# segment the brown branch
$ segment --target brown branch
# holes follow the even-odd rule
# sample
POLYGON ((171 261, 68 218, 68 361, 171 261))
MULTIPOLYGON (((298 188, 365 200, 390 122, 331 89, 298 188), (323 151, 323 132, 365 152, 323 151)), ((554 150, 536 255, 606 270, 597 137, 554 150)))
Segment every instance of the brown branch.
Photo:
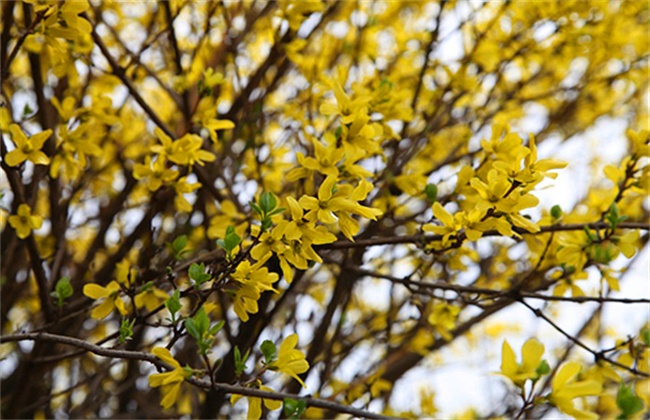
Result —
MULTIPOLYGON (((289 398, 306 401, 307 405, 352 415, 362 418, 377 419, 388 419, 388 417, 336 403, 332 401, 310 397, 303 397, 299 395, 279 392, 273 392, 222 383, 212 383, 194 378, 187 378, 187 382, 204 389, 214 389, 228 393, 260 398, 276 400, 282 400, 289 398)), ((30 341, 49 341, 81 348, 100 356, 131 360, 145 361, 165 370, 171 370, 172 368, 152 354, 144 352, 113 349, 98 346, 77 338, 47 333, 23 333, 0 336, 0 344, 11 342, 30 341)))
MULTIPOLYGON (((425 243, 442 240, 443 235, 433 235, 418 234, 412 235, 386 237, 378 237, 366 239, 360 239, 353 242, 343 240, 328 244, 314 246, 315 249, 336 249, 359 248, 384 245, 410 244, 425 243)), ((611 227, 606 222, 594 222, 582 224, 578 223, 572 224, 559 224, 547 226, 541 226, 539 232, 532 233, 522 228, 516 227, 512 227, 513 232, 523 235, 533 235, 561 231, 571 231, 582 230, 586 227, 593 229, 605 229, 611 227)), ((617 229, 629 229, 650 230, 650 224, 642 222, 624 222, 617 225, 617 229)), ((497 230, 490 230, 483 233, 483 237, 502 236, 497 230)))
MULTIPOLYGON (((512 290, 500 290, 470 286, 464 286, 455 284, 440 282, 427 282, 407 279, 379 273, 353 266, 347 265, 344 270, 351 270, 363 275, 383 279, 407 286, 416 286, 420 288, 444 290, 447 291, 453 291, 459 294, 466 293, 471 293, 491 295, 496 298, 506 296, 512 293, 512 290)), ((528 298, 549 301, 562 301, 578 303, 593 302, 603 303, 606 302, 635 304, 638 303, 650 303, 650 299, 646 298, 622 298, 595 296, 576 296, 570 297, 546 295, 532 292, 516 291, 517 295, 523 298, 528 298)), ((410 289, 412 292, 417 293, 417 290, 410 289)))
MULTIPOLYGON (((7 58, 2 64, 1 78, 5 80, 9 74, 9 69, 12 62, 18 53, 27 36, 33 33, 34 30, 38 24, 44 17, 49 8, 37 12, 34 19, 19 37, 17 40, 15 45, 11 52, 7 58)), ((11 14, 9 14, 9 17, 5 16, 5 19, 10 19, 11 14)), ((6 9, 10 9, 11 3, 6 9)))
POLYGON ((593 355, 596 361, 604 361, 622 369, 626 370, 636 375, 644 377, 650 377, 650 374, 639 370, 635 368, 628 367, 621 363, 606 357, 602 351, 598 352, 592 349, 577 338, 568 333, 552 320, 543 313, 541 309, 532 307, 522 299, 518 299, 517 301, 525 306, 530 310, 538 317, 542 319, 560 333, 577 345, 593 355))

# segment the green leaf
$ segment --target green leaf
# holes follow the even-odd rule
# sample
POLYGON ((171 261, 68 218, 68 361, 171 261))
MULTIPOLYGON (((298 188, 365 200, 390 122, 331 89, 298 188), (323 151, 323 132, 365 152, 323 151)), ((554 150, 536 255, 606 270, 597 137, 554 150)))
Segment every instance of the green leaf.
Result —
POLYGON ((277 205, 277 200, 273 193, 269 192, 264 192, 261 196, 259 202, 259 206, 264 213, 267 214, 275 209, 277 205))
POLYGON ((277 348, 273 342, 269 340, 266 340, 261 344, 260 349, 265 359, 265 363, 268 364, 275 360, 277 352, 277 348))
POLYGON ((73 288, 70 282, 70 277, 63 277, 55 284, 55 291, 49 294, 57 299, 57 306, 62 307, 64 303, 64 300, 72 296, 73 294, 73 288))
POLYGON ((265 231, 271 228, 273 224, 273 223, 270 217, 267 216, 262 219, 262 230, 265 231))
POLYGON ((226 251, 233 251, 241 242, 242 241, 239 235, 238 236, 235 232, 231 232, 231 233, 226 235, 224 242, 224 247, 226 251))
POLYGON ((30 104, 25 104, 23 110, 23 118, 27 117, 32 114, 34 113, 34 112, 29 105, 30 104))
POLYGON ((235 363, 235 367, 236 375, 239 376, 246 370, 246 362, 249 356, 250 350, 250 349, 245 353, 243 357, 242 356, 238 346, 235 346, 234 351, 235 363))
POLYGON ((203 336, 207 333, 210 326, 210 321, 207 315, 203 306, 202 306, 193 318, 196 327, 200 335, 199 338, 203 338, 203 336))
POLYGON ((299 419, 302 415, 306 409, 307 405, 306 401, 301 399, 302 400, 298 400, 291 398, 284 398, 283 410, 284 414, 290 419, 299 419))
POLYGON ((197 340, 201 339, 201 335, 197 327, 195 321, 191 318, 187 318, 184 323, 185 327, 189 334, 197 340))
POLYGON ((431 203, 435 202, 437 198, 438 190, 437 186, 433 184, 427 184, 425 188, 425 193, 428 199, 431 203))
POLYGON ((165 302, 165 306, 169 311, 172 315, 172 319, 173 319, 175 314, 182 308, 182 304, 180 302, 180 293, 179 289, 176 289, 172 295, 165 302))
POLYGON ((188 240, 186 235, 182 235, 178 237, 172 242, 172 247, 174 251, 178 253, 179 252, 183 250, 187 245, 188 240))
POLYGON ((589 242, 597 242, 599 239, 597 234, 592 232, 588 226, 584 226, 584 230, 587 236, 589 242))
POLYGON ((131 339, 133 335, 133 327, 135 323, 136 319, 135 318, 130 321, 126 319, 122 319, 119 332, 120 335, 118 341, 119 343, 123 343, 126 341, 131 339))
POLYGON ((618 407, 621 411, 619 418, 626 419, 638 412, 642 410, 644 406, 642 399, 637 396, 635 391, 632 386, 633 385, 628 386, 622 383, 618 390, 616 402, 618 407))
POLYGON ((561 208, 559 205, 555 205, 551 207, 550 213, 551 215, 554 220, 559 220, 562 216, 563 213, 561 208))
POLYGON ((337 140, 339 140, 341 138, 343 131, 343 129, 340 125, 335 131, 335 133, 334 133, 337 140))
POLYGON ((261 216, 263 213, 260 207, 255 203, 251 201, 250 200, 249 204, 254 211, 259 215, 261 216))
POLYGON ((542 361, 536 369, 536 373, 540 376, 549 374, 551 371, 550 367, 547 361, 546 360, 542 360, 542 361))
POLYGON ((269 216, 273 216, 273 215, 281 213, 285 211, 287 209, 283 207, 279 207, 275 209, 267 214, 269 216))
POLYGON ((213 325, 210 329, 209 332, 210 335, 214 336, 222 329, 225 324, 225 321, 222 320, 213 325))
POLYGON ((202 284, 211 279, 211 276, 205 272, 205 267, 203 263, 199 264, 195 263, 191 263, 193 264, 189 268, 188 273, 189 277, 195 282, 195 287, 199 287, 202 284))

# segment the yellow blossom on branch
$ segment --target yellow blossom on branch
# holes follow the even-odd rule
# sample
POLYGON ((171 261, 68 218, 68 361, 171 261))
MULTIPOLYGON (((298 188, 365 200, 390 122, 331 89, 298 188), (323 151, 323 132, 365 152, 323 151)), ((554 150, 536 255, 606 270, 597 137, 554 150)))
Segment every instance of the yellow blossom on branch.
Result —
POLYGON ((182 367, 178 361, 173 357, 168 349, 160 347, 156 347, 151 351, 155 356, 171 366, 173 370, 166 372, 153 374, 149 376, 149 384, 151 388, 160 387, 163 396, 160 405, 166 409, 168 409, 176 403, 181 386, 184 380, 192 375, 192 370, 182 367))
POLYGON ((299 350, 295 348, 298 342, 298 338, 297 334, 290 334, 281 344, 278 351, 277 359, 270 364, 269 368, 291 376, 296 380, 304 387, 306 387, 306 385, 298 375, 306 372, 309 368, 309 364, 305 359, 305 355, 299 350))
POLYGON ((549 397, 549 401, 557 407, 562 412, 580 419, 595 419, 600 418, 596 413, 582 409, 577 408, 573 399, 589 396, 594 396, 602 393, 602 385, 598 382, 591 380, 581 381, 577 379, 582 368, 580 364, 575 362, 569 362, 562 366, 555 375, 552 382, 552 391, 549 397))
MULTIPOLYGON (((280 409, 282 406, 282 401, 278 400, 248 396, 245 396, 248 402, 248 411, 246 416, 248 420, 259 420, 262 416, 262 404, 269 410, 274 411, 280 409)), ((270 392, 274 392, 274 390, 269 387, 260 384, 258 379, 256 382, 259 390, 270 392)), ((242 395, 236 394, 232 394, 229 402, 233 405, 242 398, 242 395)))
POLYGON ((4 159, 8 166, 17 166, 28 160, 36 165, 47 165, 50 159, 41 150, 45 142, 52 134, 52 130, 46 130, 29 137, 25 134, 17 124, 10 124, 9 129, 14 143, 17 148, 7 153, 4 159))
POLYGON ((109 315, 115 308, 123 315, 128 314, 128 310, 120 296, 121 290, 120 285, 115 281, 111 281, 105 288, 95 283, 86 284, 83 289, 83 293, 88 297, 95 300, 103 299, 102 303, 94 308, 91 313, 91 317, 95 319, 102 319, 109 315))
POLYGON ((42 226, 43 218, 37 215, 32 215, 30 207, 26 204, 20 204, 16 215, 9 216, 8 221, 9 223, 16 231, 17 236, 22 239, 28 237, 33 229, 38 229, 42 226))
POLYGON ((512 381, 516 386, 523 387, 525 381, 530 379, 534 381, 538 379, 540 375, 540 367, 543 362, 542 358, 544 351, 544 345, 533 337, 525 342, 522 348, 522 360, 521 365, 517 363, 515 354, 507 340, 504 340, 502 347, 502 352, 501 373, 512 381))

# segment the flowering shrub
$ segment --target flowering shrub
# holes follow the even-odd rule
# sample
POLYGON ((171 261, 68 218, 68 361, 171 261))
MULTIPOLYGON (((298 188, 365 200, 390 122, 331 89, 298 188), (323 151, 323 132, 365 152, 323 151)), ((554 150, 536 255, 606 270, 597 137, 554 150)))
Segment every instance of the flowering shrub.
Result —
POLYGON ((2 416, 6 418, 47 417, 238 417, 332 418, 339 414, 370 418, 451 416, 525 418, 562 413, 577 417, 639 417, 650 405, 650 326, 635 318, 623 333, 601 318, 615 304, 647 312, 648 296, 625 295, 625 282, 647 282, 649 278, 628 278, 648 240, 649 141, 647 1, 568 1, 522 2, 277 0, 124 2, 85 0, 3 1, 0 50, 2 81, 1 131, 2 321, 2 416), (465 413, 450 412, 430 380, 423 385, 401 378, 436 374, 446 365, 464 365, 502 390, 487 412, 467 399, 465 413), (546 333, 490 317, 518 309, 538 319, 546 333), (593 141, 608 123, 607 145, 621 151, 602 157, 593 141), (581 312, 582 328, 566 327, 565 306, 581 312), (569 179, 576 169, 589 174, 587 186, 569 179), (577 159, 559 151, 567 145, 581 150, 577 159), (480 357, 481 372, 463 362, 480 357))

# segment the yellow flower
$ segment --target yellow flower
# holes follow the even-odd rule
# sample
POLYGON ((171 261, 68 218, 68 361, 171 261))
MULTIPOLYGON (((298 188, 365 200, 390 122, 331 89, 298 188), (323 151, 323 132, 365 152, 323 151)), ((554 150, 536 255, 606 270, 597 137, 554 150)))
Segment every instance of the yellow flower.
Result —
MULTIPOLYGON (((266 399, 249 396, 244 397, 248 400, 248 407, 247 420, 257 420, 261 418, 262 414, 262 403, 264 403, 264 406, 271 411, 280 409, 282 406, 282 402, 279 400, 266 399)), ((233 405, 242 398, 242 395, 233 394, 230 401, 233 405)), ((259 389, 263 391, 274 392, 274 390, 266 386, 259 385, 259 389)))
POLYGON ((178 160, 177 155, 179 147, 179 143, 173 140, 160 128, 156 127, 153 132, 161 143, 150 147, 151 152, 156 153, 165 158, 175 163, 180 163, 178 160))
POLYGON ((512 185, 510 181, 502 174, 495 169, 488 171, 487 180, 487 184, 482 181, 478 178, 472 178, 470 182, 471 186, 478 192, 480 198, 476 206, 480 210, 486 210, 492 208, 506 213, 510 213, 514 212, 537 205, 539 201, 535 196, 528 194, 521 195, 517 192, 511 191, 512 185))
POLYGON ((161 144, 151 146, 150 150, 159 155, 159 160, 162 156, 163 162, 167 160, 180 165, 192 165, 196 163, 201 166, 204 165, 203 161, 213 162, 216 158, 212 153, 202 149, 203 143, 203 139, 199 136, 195 134, 187 134, 175 141, 159 128, 155 128, 154 133, 159 140, 161 144))
POLYGON ((147 186, 150 191, 156 191, 164 184, 171 182, 178 176, 178 171, 166 168, 164 157, 159 156, 156 161, 152 163, 151 156, 146 156, 144 164, 135 164, 133 173, 135 179, 147 179, 147 186))
POLYGON ((28 237, 33 229, 38 229, 42 226, 43 220, 40 216, 31 214, 31 208, 26 204, 22 204, 18 206, 17 215, 13 215, 8 218, 9 223, 16 231, 17 236, 21 239, 28 237))
POLYGON ((637 250, 635 244, 638 240, 640 235, 638 230, 631 230, 626 233, 621 235, 614 235, 611 240, 615 243, 618 248, 628 259, 633 257, 637 250))
POLYGON ((177 210, 181 212, 188 212, 188 213, 192 211, 192 206, 183 194, 192 192, 200 187, 201 183, 197 182, 190 185, 187 181, 187 177, 183 177, 178 179, 174 185, 176 196, 174 200, 174 204, 177 210))
POLYGON ((16 146, 16 148, 5 155, 5 162, 10 166, 17 166, 27 160, 36 165, 47 165, 50 159, 40 150, 52 133, 52 130, 46 130, 29 137, 23 132, 17 124, 10 124, 9 129, 12 139, 16 146))
POLYGON ((305 217, 309 222, 321 221, 322 223, 329 224, 339 222, 339 227, 344 234, 352 241, 354 235, 358 232, 359 228, 358 222, 351 217, 352 213, 356 214, 365 218, 376 220, 376 217, 382 213, 380 210, 360 205, 358 202, 364 200, 369 192, 373 187, 371 183, 367 181, 361 181, 357 187, 353 189, 351 185, 342 185, 336 186, 337 176, 328 176, 323 182, 319 188, 318 193, 318 198, 303 195, 299 201, 300 205, 305 209, 309 211, 305 217), (338 219, 332 214, 335 213, 338 219))
POLYGON ((562 412, 581 419, 597 419, 598 415, 590 411, 578 409, 572 401, 577 398, 594 395, 598 395, 602 390, 602 385, 594 380, 582 381, 575 381, 581 369, 581 364, 574 362, 569 362, 562 366, 556 374, 552 382, 552 391, 549 397, 550 402, 553 404, 562 412))
POLYGON ((515 354, 508 342, 505 339, 502 346, 502 354, 501 373, 510 379, 516 386, 522 386, 527 379, 535 380, 540 376, 537 370, 542 362, 542 356, 544 352, 544 345, 533 337, 525 342, 522 348, 522 364, 517 363, 515 354))
POLYGON ((262 268, 260 263, 251 266, 250 261, 242 261, 232 275, 232 279, 238 282, 240 286, 235 293, 234 300, 234 310, 238 317, 245 323, 249 318, 248 313, 258 313, 258 308, 257 302, 263 291, 272 291, 277 292, 272 286, 278 279, 278 275, 274 273, 269 273, 267 268, 262 268))
POLYGON ((162 290, 157 288, 153 286, 145 286, 144 290, 140 293, 135 296, 135 305, 139 308, 144 307, 150 312, 154 310, 163 302, 169 297, 167 293, 162 290))
POLYGON ((183 368, 178 361, 174 359, 170 352, 166 348, 156 347, 151 351, 155 356, 173 367, 173 370, 166 372, 153 374, 149 376, 149 383, 150 387, 161 387, 161 392, 163 395, 161 402, 161 406, 167 409, 176 403, 182 382, 192 374, 190 370, 183 368))
POLYGON ((101 304, 93 309, 90 316, 95 319, 102 319, 109 315, 114 308, 118 309, 121 315, 125 315, 129 313, 124 303, 120 297, 120 286, 116 281, 112 281, 105 287, 93 283, 85 285, 83 289, 83 294, 92 299, 96 300, 104 298, 104 300, 101 304))
POLYGON ((261 235, 259 243, 251 250, 251 256, 258 261, 266 258, 270 253, 281 254, 286 250, 286 246, 281 239, 284 233, 287 224, 280 224, 270 231, 266 232, 261 235))
POLYGON ((221 120, 213 118, 204 119, 203 124, 204 127, 209 130, 209 132, 211 139, 216 144, 218 141, 217 131, 233 129, 235 125, 232 121, 228 120, 221 120))
POLYGON ((311 140, 314 147, 314 157, 304 157, 300 152, 296 156, 300 164, 305 168, 312 171, 316 171, 326 176, 333 175, 338 175, 338 170, 336 166, 344 157, 344 150, 333 145, 329 145, 329 147, 324 146, 319 140, 312 136, 311 140))
POLYGON ((549 172, 548 171, 556 169, 561 169, 566 167, 569 163, 551 159, 536 160, 538 158, 534 135, 531 133, 529 137, 529 148, 531 152, 525 159, 525 166, 531 174, 531 178, 536 181, 542 177, 546 177, 554 179, 557 178, 557 173, 549 172))
POLYGON ((286 197, 287 204, 290 211, 291 221, 282 221, 277 225, 286 225, 284 228, 284 236, 289 240, 306 240, 311 244, 326 244, 336 241, 336 236, 328 232, 324 226, 317 226, 313 223, 307 221, 304 217, 304 213, 298 202, 292 197, 286 197))
MULTIPOLYGON (((222 120, 217 118, 217 107, 212 98, 204 97, 199 103, 196 111, 192 120, 208 130, 211 139, 213 143, 218 143, 218 138, 217 131, 233 129, 235 125, 231 120, 222 120)), ((208 71, 204 73, 205 78, 205 89, 212 89, 215 85, 223 83, 223 78, 219 73, 212 75, 210 68, 208 71)))
POLYGON ((322 114, 327 115, 340 115, 342 123, 349 124, 356 120, 357 114, 366 115, 367 113, 367 104, 371 98, 358 98, 352 101, 350 98, 344 91, 338 80, 334 79, 332 85, 336 103, 327 102, 320 105, 319 109, 322 114))
POLYGON ((459 307, 443 303, 435 304, 432 311, 428 317, 428 322, 443 339, 449 341, 453 338, 450 332, 455 328, 458 315, 460 311, 459 307))
POLYGON ((203 139, 199 136, 195 134, 187 134, 176 141, 179 143, 177 156, 178 160, 174 162, 185 165, 191 165, 196 164, 203 166, 205 161, 210 162, 214 161, 216 158, 214 154, 202 149, 203 143, 203 139))
POLYGON ((305 372, 309 369, 309 365, 305 358, 304 354, 299 350, 295 349, 298 342, 298 337, 296 334, 292 334, 285 339, 281 344, 278 352, 278 356, 276 360, 270 364, 270 368, 286 374, 294 378, 304 387, 306 387, 305 383, 300 379, 298 375, 305 372))
POLYGON ((432 207, 433 213, 437 220, 443 223, 443 226, 439 226, 431 224, 426 224, 422 229, 427 232, 431 232, 438 235, 443 235, 442 241, 442 245, 446 246, 449 241, 450 237, 454 235, 463 227, 460 219, 451 215, 439 202, 435 202, 432 207))

